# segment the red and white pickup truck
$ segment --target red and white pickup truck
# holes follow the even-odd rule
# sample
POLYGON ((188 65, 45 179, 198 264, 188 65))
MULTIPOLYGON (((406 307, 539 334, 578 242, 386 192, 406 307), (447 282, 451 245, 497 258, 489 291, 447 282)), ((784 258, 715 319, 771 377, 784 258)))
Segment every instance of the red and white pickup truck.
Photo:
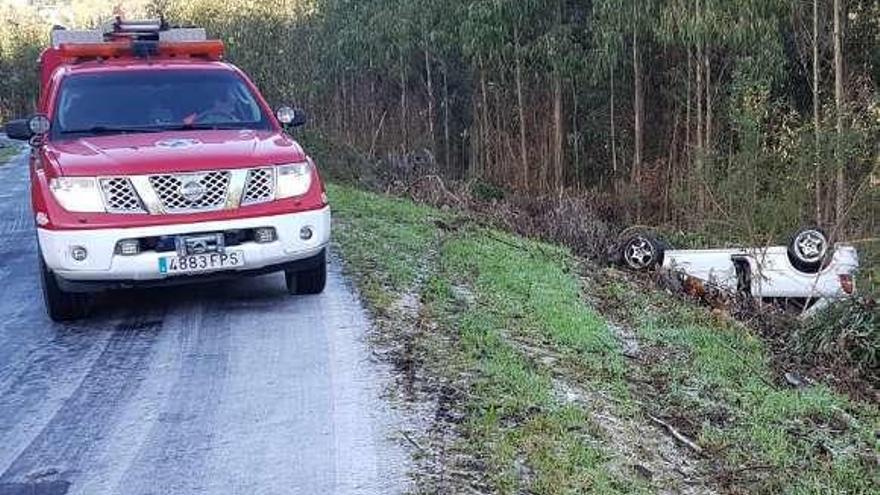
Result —
POLYGON ((50 318, 59 321, 85 316, 93 291, 191 282, 284 271, 290 294, 322 293, 326 278, 326 253, 331 227, 329 204, 315 164, 284 128, 304 125, 304 113, 283 106, 274 113, 244 72, 222 60, 224 48, 220 41, 206 39, 204 29, 171 29, 162 21, 125 23, 118 19, 105 29, 93 31, 52 30, 52 44, 40 57, 41 85, 36 115, 6 124, 9 138, 31 141, 30 168, 33 213, 36 225, 44 299, 50 318))

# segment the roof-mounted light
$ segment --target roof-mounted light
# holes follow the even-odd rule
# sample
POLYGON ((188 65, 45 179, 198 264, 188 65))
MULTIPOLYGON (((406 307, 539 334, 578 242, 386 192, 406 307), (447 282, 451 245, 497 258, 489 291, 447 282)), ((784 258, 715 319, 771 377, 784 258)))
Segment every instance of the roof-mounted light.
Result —
POLYGON ((224 44, 218 40, 203 41, 151 42, 147 48, 146 43, 135 41, 120 41, 101 43, 62 43, 59 48, 59 52, 63 57, 75 59, 106 58, 129 56, 203 57, 212 60, 220 60, 224 52, 224 44))
POLYGON ((129 42, 108 42, 106 43, 62 43, 59 47, 59 51, 62 56, 72 58, 108 58, 121 56, 131 52, 131 47, 129 42))
POLYGON ((205 41, 159 42, 159 55, 172 56, 206 57, 212 60, 217 60, 221 59, 224 53, 224 44, 218 40, 209 40, 205 41))

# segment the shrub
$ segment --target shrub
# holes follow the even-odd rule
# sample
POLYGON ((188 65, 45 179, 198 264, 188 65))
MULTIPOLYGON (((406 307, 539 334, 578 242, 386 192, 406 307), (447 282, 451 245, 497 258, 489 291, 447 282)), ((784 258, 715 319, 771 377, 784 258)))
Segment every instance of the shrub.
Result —
POLYGON ((829 363, 854 367, 856 372, 877 378, 880 367, 880 307, 874 301, 866 299, 854 299, 829 306, 804 323, 794 335, 793 344, 799 354, 827 359, 829 363))

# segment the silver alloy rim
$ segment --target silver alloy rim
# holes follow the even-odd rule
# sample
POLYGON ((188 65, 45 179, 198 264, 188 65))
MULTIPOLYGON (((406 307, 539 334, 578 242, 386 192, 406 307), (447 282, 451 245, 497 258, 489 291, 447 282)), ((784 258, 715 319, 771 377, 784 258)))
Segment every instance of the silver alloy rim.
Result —
POLYGON ((799 234, 795 240, 794 245, 797 256, 804 262, 815 262, 820 260, 825 256, 827 249, 827 242, 824 236, 820 232, 813 230, 808 230, 799 234))
POLYGON ((649 240, 640 236, 631 240, 627 245, 624 256, 626 263, 632 268, 638 270, 644 269, 650 267, 653 263, 655 259, 655 254, 654 249, 649 240))

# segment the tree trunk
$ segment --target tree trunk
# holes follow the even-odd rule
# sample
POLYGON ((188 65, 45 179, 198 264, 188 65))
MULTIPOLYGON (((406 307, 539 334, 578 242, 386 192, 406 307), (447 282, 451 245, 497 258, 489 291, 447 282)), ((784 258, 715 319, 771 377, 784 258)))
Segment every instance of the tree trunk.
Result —
POLYGON ((376 79, 374 76, 374 63, 371 55, 368 62, 370 83, 369 106, 368 110, 369 112, 369 125, 374 128, 377 124, 376 113, 377 104, 376 91, 376 79))
POLYGON ((580 117, 579 113, 578 98, 579 90, 576 77, 571 81, 571 95, 573 106, 570 123, 572 130, 572 141, 571 146, 573 157, 574 177, 574 185, 579 191, 582 183, 580 160, 580 142, 578 122, 580 117))
POLYGON ((695 155, 695 174, 698 211, 702 213, 705 209, 703 166, 703 107, 702 103, 703 93, 703 73, 702 64, 698 62, 702 59, 702 46, 698 42, 695 67, 696 75, 696 132, 695 155))
MULTIPOLYGON (((349 126, 352 129, 348 132, 356 131, 356 129, 359 124, 357 119, 359 106, 356 101, 359 94, 358 87, 358 82, 356 79, 354 74, 352 73, 350 78, 349 99, 349 105, 348 114, 351 122, 349 126)), ((355 132, 355 137, 350 137, 349 140, 352 144, 356 144, 354 141, 363 136, 362 133, 355 132)))
POLYGON ((428 111, 427 120, 432 156, 436 164, 437 151, 435 129, 435 108, 434 101, 433 76, 429 51, 426 44, 424 51, 425 68, 428 111))
POLYGON ((712 138, 713 107, 711 77, 711 67, 710 54, 708 49, 706 49, 704 55, 705 82, 706 88, 706 107, 705 138, 705 150, 707 154, 711 154, 713 149, 712 138))
POLYGON ((813 62, 813 79, 812 83, 813 109, 815 167, 815 221, 816 225, 822 225, 823 221, 822 210, 822 172, 820 162, 821 145, 820 140, 820 111, 819 88, 819 48, 818 44, 819 34, 818 7, 819 0, 813 0, 813 30, 812 34, 813 62))
POLYGON ((631 181, 636 187, 636 218, 640 223, 643 206, 642 189, 643 144, 644 138, 644 110, 641 57, 638 47, 638 41, 635 28, 633 34, 633 60, 634 82, 634 143, 633 166, 631 181))
POLYGON ((521 168, 521 176, 523 188, 528 190, 529 184, 529 177, 526 130, 524 93, 522 77, 522 67, 518 28, 514 25, 515 51, 515 80, 517 95, 517 103, 519 118, 520 150, 521 168))
POLYGON ((692 61, 693 57, 692 49, 689 45, 687 48, 687 59, 686 94, 685 141, 685 150, 688 161, 691 157, 691 147, 692 143, 691 138, 691 125, 692 91, 692 79, 693 65, 692 61))
MULTIPOLYGON (((555 168, 553 151, 554 131, 553 126, 541 126, 533 131, 530 142, 533 152, 536 156, 536 172, 537 178, 534 178, 532 183, 533 189, 543 193, 552 190, 549 183, 548 178, 555 168)), ((540 105, 532 105, 528 114, 529 119, 537 122, 547 118, 546 114, 536 115, 536 108, 540 105)), ((552 104, 549 106, 548 111, 552 114, 552 104)), ((552 115, 549 117, 552 121, 552 115)), ((539 107, 543 110, 543 106, 539 107)), ((552 81, 550 86, 553 86, 552 81)))
POLYGON ((407 117, 408 113, 407 108, 407 95, 406 72, 403 55, 401 54, 399 58, 400 64, 400 116, 400 128, 402 140, 402 152, 405 153, 409 150, 407 128, 407 117))
POLYGON ((342 99, 341 95, 342 91, 338 73, 334 78, 336 85, 335 91, 333 93, 335 112, 334 110, 335 124, 335 131, 337 136, 341 136, 343 129, 343 116, 342 99))
POLYGON ((837 140, 836 147, 837 172, 836 185, 835 222, 839 230, 844 219, 846 189, 845 176, 845 165, 842 150, 842 142, 844 130, 844 66, 842 48, 843 29, 842 20, 844 5, 844 0, 834 0, 834 55, 835 77, 835 99, 837 140))
POLYGON ((450 136, 449 94, 448 81, 448 67, 443 63, 443 99, 444 121, 444 150, 445 166, 448 173, 451 168, 451 161, 450 157, 451 153, 450 136))
POLYGON ((615 191, 616 191, 616 184, 618 173, 618 166, 616 144, 616 133, 615 110, 615 88, 614 65, 613 61, 611 61, 610 66, 610 133, 611 143, 612 165, 612 184, 615 191))
MULTIPOLYGON (((467 173, 468 178, 481 178, 481 174, 480 169, 484 152, 480 147, 482 138, 482 119, 478 118, 475 124, 470 127, 467 136, 469 140, 468 146, 461 151, 469 150, 468 172, 467 173)), ((472 98, 472 104, 473 114, 478 117, 481 115, 482 111, 476 94, 472 98)))
POLYGON ((481 127, 480 138, 482 149, 481 163, 478 167, 479 175, 485 175, 490 162, 490 152, 488 144, 489 135, 488 106, 488 101, 486 77, 484 64, 482 56, 479 57, 480 73, 481 97, 482 108, 481 109, 481 127))
POLYGON ((564 129, 562 103, 562 86, 561 77, 557 70, 554 76, 554 97, 553 102, 554 124, 554 170, 555 188, 557 192, 561 194, 564 186, 563 169, 564 151, 563 147, 564 143, 564 129))
MULTIPOLYGON (((634 87, 634 142, 633 165, 631 180, 636 186, 639 193, 641 193, 641 177, 644 129, 644 112, 643 91, 641 57, 638 46, 637 28, 634 27, 633 32, 632 46, 634 87)), ((640 198, 638 203, 641 204, 640 198)))
MULTIPOLYGON (((564 186, 563 166, 564 156, 564 132, 562 78, 561 69, 557 66, 554 72, 554 100, 553 104, 554 116, 554 148, 555 188, 561 196, 564 186)), ((557 9, 556 24, 561 30, 563 15, 563 0, 557 1, 557 9)))
POLYGON ((352 127, 354 127, 354 122, 351 121, 351 113, 353 109, 350 103, 352 90, 348 87, 349 83, 345 73, 343 71, 342 76, 342 125, 345 129, 345 141, 350 145, 355 146, 354 139, 352 135, 352 127))
POLYGON ((671 211, 670 192, 675 183, 675 176, 676 172, 675 163, 677 159, 676 154, 678 147, 678 133, 680 114, 680 106, 676 104, 673 120, 673 124, 671 140, 668 151, 667 164, 664 193, 662 218, 668 221, 671 217, 671 211))
MULTIPOLYGON (((501 109, 504 108, 501 99, 501 91, 497 90, 493 92, 494 100, 494 128, 491 135, 495 137, 491 151, 494 152, 492 159, 493 169, 496 174, 499 173, 506 178, 510 177, 510 184, 515 187, 517 174, 516 168, 518 164, 515 154, 511 151, 509 160, 504 156, 505 150, 505 145, 504 138, 507 134, 504 126, 501 109), (505 169, 506 163, 510 165, 505 169)), ((503 72, 501 73, 502 81, 497 85, 500 87, 507 87, 506 81, 503 80, 503 72)))

